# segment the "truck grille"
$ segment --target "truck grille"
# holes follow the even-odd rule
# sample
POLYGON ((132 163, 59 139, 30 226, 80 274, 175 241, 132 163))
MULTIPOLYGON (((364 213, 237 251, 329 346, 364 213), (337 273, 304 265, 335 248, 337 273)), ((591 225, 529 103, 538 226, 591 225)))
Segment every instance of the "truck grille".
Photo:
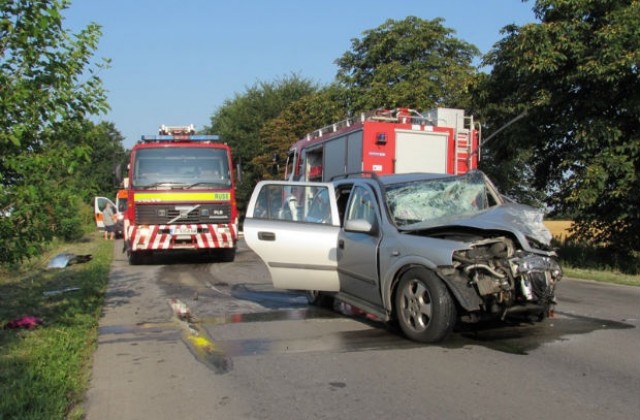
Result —
POLYGON ((187 213, 184 208, 190 206, 182 205, 152 204, 136 204, 135 211, 135 218, 136 224, 157 225, 199 224, 224 224, 231 223, 231 206, 227 203, 216 203, 203 205, 187 213))

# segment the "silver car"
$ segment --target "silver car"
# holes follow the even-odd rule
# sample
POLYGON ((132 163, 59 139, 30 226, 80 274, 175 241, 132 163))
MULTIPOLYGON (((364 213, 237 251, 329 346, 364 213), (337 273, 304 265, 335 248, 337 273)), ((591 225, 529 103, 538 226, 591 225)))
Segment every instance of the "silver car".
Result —
POLYGON ((327 305, 337 298, 385 321, 396 321, 406 336, 419 342, 437 342, 444 339, 458 322, 475 322, 491 319, 503 319, 516 313, 541 320, 553 311, 555 286, 563 275, 555 253, 550 247, 551 235, 542 222, 542 213, 531 207, 511 202, 503 197, 484 174, 478 171, 459 176, 436 174, 410 174, 379 176, 368 174, 347 177, 327 183, 263 181, 256 186, 250 201, 244 225, 245 241, 267 265, 275 288, 306 290, 311 304, 327 305))

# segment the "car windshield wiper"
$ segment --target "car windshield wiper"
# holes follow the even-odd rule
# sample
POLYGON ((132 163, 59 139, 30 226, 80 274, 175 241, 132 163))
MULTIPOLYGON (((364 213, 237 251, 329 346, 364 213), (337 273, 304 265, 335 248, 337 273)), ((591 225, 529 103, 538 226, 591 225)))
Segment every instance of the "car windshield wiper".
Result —
POLYGON ((161 182, 156 182, 151 184, 145 185, 138 185, 138 187, 143 188, 150 188, 167 187, 171 188, 178 187, 184 187, 187 185, 183 183, 167 182, 163 182, 165 181, 161 182))
POLYGON ((215 185, 227 186, 227 183, 224 181, 215 182, 211 181, 206 181, 208 182, 199 182, 195 183, 185 186, 185 189, 189 189, 198 186, 217 186, 215 185))

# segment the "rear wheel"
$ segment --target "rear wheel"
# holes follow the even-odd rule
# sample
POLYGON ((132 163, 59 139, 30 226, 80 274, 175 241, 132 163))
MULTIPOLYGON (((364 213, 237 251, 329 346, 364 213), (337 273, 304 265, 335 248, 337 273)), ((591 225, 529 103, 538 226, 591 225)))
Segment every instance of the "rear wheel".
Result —
POLYGON ((395 294, 395 310, 399 326, 407 337, 416 341, 430 343, 438 342, 444 339, 451 331, 455 325, 457 316, 455 304, 449 292, 443 282, 432 272, 426 269, 415 268, 408 271, 402 276, 395 294))

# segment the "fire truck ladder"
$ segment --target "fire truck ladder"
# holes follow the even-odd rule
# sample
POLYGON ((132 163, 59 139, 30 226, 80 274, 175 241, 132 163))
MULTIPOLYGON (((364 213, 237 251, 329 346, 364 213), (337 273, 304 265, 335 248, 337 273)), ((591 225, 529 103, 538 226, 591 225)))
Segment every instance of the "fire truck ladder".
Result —
POLYGON ((464 173, 468 172, 471 166, 472 142, 471 142, 469 130, 464 129, 462 130, 457 130, 455 136, 455 153, 456 159, 455 174, 464 173))
POLYGON ((456 130, 454 142, 455 146, 455 174, 465 173, 472 169, 472 163, 474 155, 472 134, 474 126, 473 117, 465 117, 465 127, 461 129, 456 130))

